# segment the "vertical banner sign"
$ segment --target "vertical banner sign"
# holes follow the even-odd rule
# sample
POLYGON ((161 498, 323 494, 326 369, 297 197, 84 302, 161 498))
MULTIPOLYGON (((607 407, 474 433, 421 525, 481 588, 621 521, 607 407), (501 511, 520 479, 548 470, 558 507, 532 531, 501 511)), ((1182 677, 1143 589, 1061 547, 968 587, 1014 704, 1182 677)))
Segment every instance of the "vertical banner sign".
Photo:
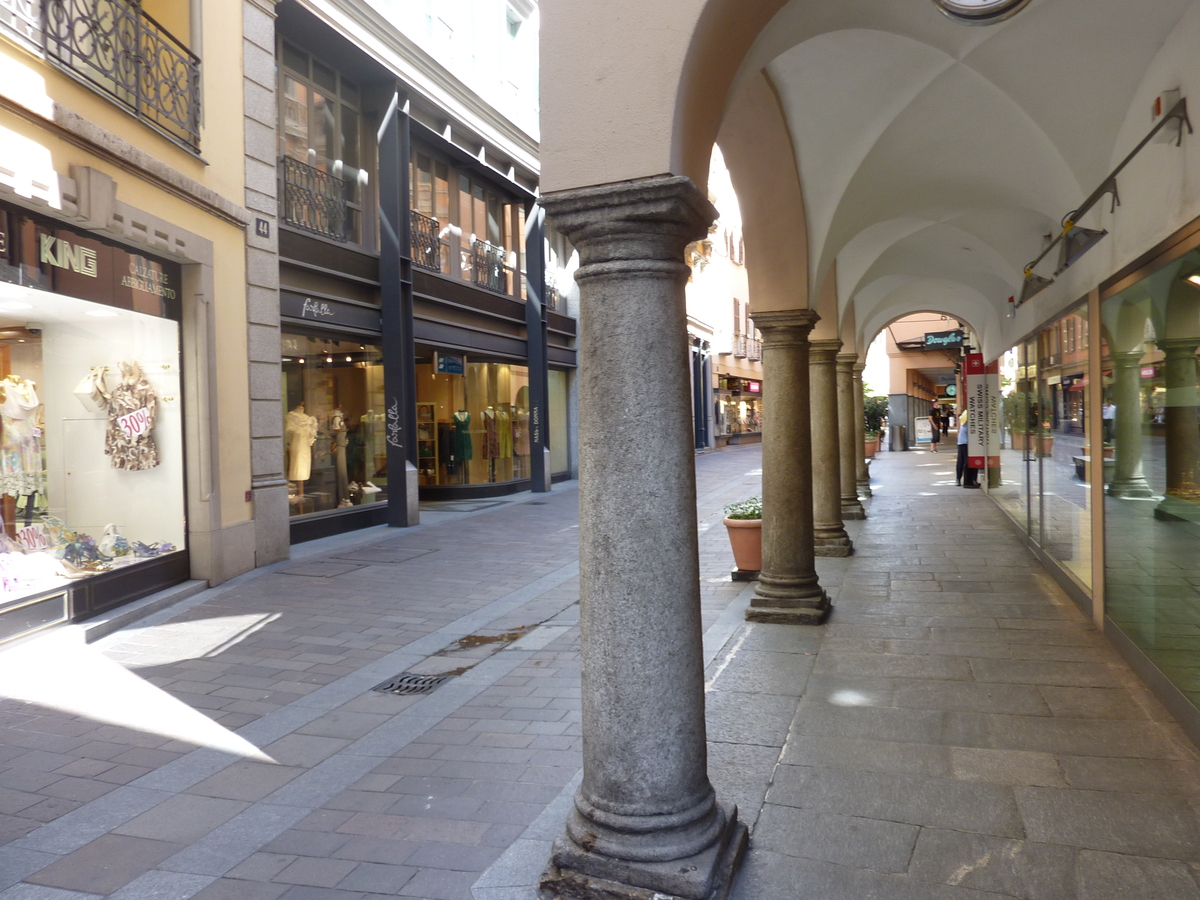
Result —
POLYGON ((977 469, 997 468, 1000 464, 998 453, 1000 443, 999 400, 1000 396, 999 373, 999 360, 985 366, 982 354, 968 354, 966 358, 966 383, 968 418, 968 466, 977 469))
POLYGON ((545 212, 539 205, 534 205, 526 217, 525 240, 527 301, 526 306, 527 354, 529 385, 529 420, 531 464, 530 468, 532 492, 547 492, 549 488, 549 476, 545 450, 548 446, 548 334, 545 302, 545 251, 544 246, 545 212))
POLYGON ((409 525, 407 475, 408 464, 416 465, 416 408, 414 374, 413 311, 411 257, 409 161, 411 156, 407 108, 400 109, 398 94, 393 97, 379 130, 379 185, 381 314, 385 401, 388 486, 388 526, 405 527, 409 525))

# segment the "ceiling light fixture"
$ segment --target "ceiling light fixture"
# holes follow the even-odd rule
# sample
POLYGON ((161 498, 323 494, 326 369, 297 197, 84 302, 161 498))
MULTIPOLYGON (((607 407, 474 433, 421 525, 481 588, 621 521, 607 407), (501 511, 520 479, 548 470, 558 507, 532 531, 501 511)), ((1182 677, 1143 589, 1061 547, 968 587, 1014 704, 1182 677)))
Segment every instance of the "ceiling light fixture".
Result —
POLYGON ((963 24, 974 25, 987 25, 997 23, 1013 16, 1027 6, 1030 0, 933 0, 940 11, 950 18, 963 24))
POLYGON ((1059 265, 1055 272, 1056 276, 1073 264, 1108 234, 1107 230, 1096 230, 1070 224, 1064 230, 1061 246, 1059 265))

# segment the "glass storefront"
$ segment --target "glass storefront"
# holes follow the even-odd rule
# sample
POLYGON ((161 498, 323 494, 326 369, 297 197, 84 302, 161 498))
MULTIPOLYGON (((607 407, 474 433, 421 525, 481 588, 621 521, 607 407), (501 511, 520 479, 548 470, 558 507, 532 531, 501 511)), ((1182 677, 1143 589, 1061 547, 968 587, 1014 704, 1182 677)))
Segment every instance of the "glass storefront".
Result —
POLYGON ((714 407, 715 431, 717 435, 728 435, 762 433, 762 381, 723 375, 718 375, 718 389, 715 393, 714 407))
POLYGON ((1070 310, 1031 339, 1011 349, 1001 362, 1001 421, 1003 438, 998 482, 992 473, 990 490, 993 497, 1049 556, 1055 559, 1080 586, 1089 590, 1092 582, 1091 451, 1086 436, 1088 419, 1087 386, 1088 346, 1085 304, 1070 310))
POLYGON ((478 485, 530 478, 530 405, 527 367, 508 363, 478 360, 461 353, 437 352, 419 346, 416 369, 418 474, 420 485, 478 485))
POLYGON ((1101 302, 1103 426, 1110 459, 1105 462, 1106 614, 1195 705, 1200 707, 1200 572, 1195 561, 1200 553, 1200 392, 1196 357, 1200 344, 1200 251, 1192 251, 1101 302))
POLYGON ((0 212, 0 640, 68 616, 67 591, 81 581, 145 564, 185 548, 184 472, 180 362, 179 268, 15 212, 0 212))
POLYGON ((380 346, 353 338, 335 338, 285 329, 282 336, 285 471, 289 486, 289 512, 295 516, 363 506, 387 500, 387 473, 383 368, 380 346))

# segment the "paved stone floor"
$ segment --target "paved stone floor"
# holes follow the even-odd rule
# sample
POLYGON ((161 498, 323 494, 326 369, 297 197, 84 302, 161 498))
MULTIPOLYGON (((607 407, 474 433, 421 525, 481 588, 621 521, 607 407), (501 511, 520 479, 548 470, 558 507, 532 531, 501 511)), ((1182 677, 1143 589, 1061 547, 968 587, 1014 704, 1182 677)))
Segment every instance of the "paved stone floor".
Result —
MULTIPOLYGON (((397 533, 379 529, 300 546, 293 560, 234 580, 88 646, 69 628, 7 647, 0 658, 0 898, 23 900, 365 900, 395 895, 433 900, 528 900, 579 777, 577 494, 566 484, 550 495, 428 508, 419 528, 397 533), (402 671, 457 674, 428 695, 381 695, 370 688, 402 671)), ((952 460, 921 453, 883 454, 874 465, 870 520, 850 524, 859 552, 847 560, 820 560, 819 571, 837 606, 826 628, 747 625, 741 617, 754 587, 732 582, 720 508, 759 491, 760 447, 750 445, 696 459, 711 776, 753 829, 752 848, 734 891, 738 900, 769 898, 1050 898, 1200 900, 1200 759, 1160 707, 1015 539, 991 500, 952 487, 952 460)))

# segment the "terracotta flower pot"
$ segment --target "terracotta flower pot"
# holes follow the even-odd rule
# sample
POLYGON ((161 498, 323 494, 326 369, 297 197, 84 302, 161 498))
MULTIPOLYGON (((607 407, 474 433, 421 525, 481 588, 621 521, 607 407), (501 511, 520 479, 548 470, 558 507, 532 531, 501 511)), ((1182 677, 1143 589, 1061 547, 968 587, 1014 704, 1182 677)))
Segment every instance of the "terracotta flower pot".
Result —
POLYGON ((761 570, 762 562, 762 519, 741 520, 725 518, 724 522, 728 532, 736 565, 739 570, 756 572, 761 570))
POLYGON ((880 441, 879 435, 874 437, 869 437, 864 439, 864 458, 873 458, 878 450, 880 441))

